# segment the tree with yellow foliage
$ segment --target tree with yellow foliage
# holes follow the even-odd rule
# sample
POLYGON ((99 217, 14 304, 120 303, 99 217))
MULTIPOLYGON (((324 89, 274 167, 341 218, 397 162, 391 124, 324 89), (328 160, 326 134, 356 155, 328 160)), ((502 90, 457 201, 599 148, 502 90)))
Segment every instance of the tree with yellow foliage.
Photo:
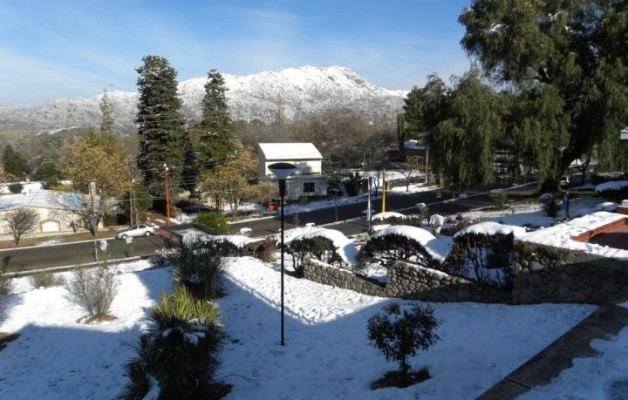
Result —
POLYGON ((260 195, 257 192, 257 186, 254 182, 257 176, 257 161, 253 152, 247 149, 240 148, 237 157, 233 157, 229 159, 222 164, 217 166, 212 170, 204 174, 200 187, 202 191, 215 198, 217 202, 226 201, 229 205, 232 213, 236 213, 243 198, 256 198, 260 195))
POLYGON ((102 134, 97 133, 90 129, 83 135, 68 139, 64 142, 61 169, 65 177, 72 181, 72 189, 80 195, 74 196, 75 202, 79 202, 76 213, 89 223, 93 235, 97 236, 98 225, 106 215, 110 213, 114 203, 112 199, 120 196, 132 186, 132 159, 118 143, 114 135, 102 134))

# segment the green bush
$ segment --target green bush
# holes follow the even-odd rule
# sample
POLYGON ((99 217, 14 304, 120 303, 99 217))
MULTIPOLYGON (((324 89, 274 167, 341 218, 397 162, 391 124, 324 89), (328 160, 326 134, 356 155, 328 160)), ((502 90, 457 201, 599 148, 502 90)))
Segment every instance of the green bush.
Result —
POLYGON ((497 190, 493 190, 488 193, 488 197, 490 198, 493 203, 493 205, 496 210, 500 210, 504 209, 508 198, 508 195, 506 191, 502 189, 495 189, 497 190))
POLYGON ((387 305, 378 313, 368 320, 367 328, 369 341, 383 353, 387 361, 394 361, 398 363, 400 372, 407 376, 411 369, 408 358, 417 354, 417 350, 426 350, 441 339, 435 332, 439 325, 439 321, 435 318, 433 308, 427 305, 416 304, 403 309, 396 302, 387 305))
POLYGON ((205 398, 202 394, 207 392, 207 388, 212 382, 219 364, 218 356, 222 341, 218 311, 218 306, 214 303, 193 298, 184 287, 179 287, 171 294, 162 294, 158 305, 150 311, 150 324, 147 333, 141 336, 136 346, 137 356, 125 365, 126 374, 130 381, 119 398, 124 399, 142 399, 152 388, 151 377, 158 382, 160 391, 159 399, 188 399, 205 398))
POLYGON ((62 276, 56 276, 51 272, 43 271, 35 274, 30 277, 31 282, 34 288, 38 288, 43 287, 62 286, 66 283, 62 276))
POLYGON ((173 271, 173 279, 179 285, 185 286, 191 294, 198 298, 207 299, 216 298, 221 290, 222 268, 222 260, 209 248, 203 246, 203 242, 191 245, 185 245, 177 252, 169 256, 171 264, 174 266, 173 271))
POLYGON ((23 185, 19 183, 10 184, 8 188, 10 192, 14 194, 18 194, 21 193, 23 189, 23 185))
POLYGON ((226 216, 222 213, 218 211, 203 211, 198 214, 195 221, 196 223, 214 231, 217 234, 227 234, 229 231, 228 222, 226 216))

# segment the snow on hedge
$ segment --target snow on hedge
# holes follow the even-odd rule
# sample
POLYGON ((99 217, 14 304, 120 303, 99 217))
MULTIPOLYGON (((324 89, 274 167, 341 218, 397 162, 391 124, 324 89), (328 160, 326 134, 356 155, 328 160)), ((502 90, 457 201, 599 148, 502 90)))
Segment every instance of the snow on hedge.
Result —
POLYGON ((454 237, 462 236, 468 234, 496 235, 496 234, 507 235, 511 233, 516 237, 521 237, 526 234, 526 229, 524 227, 511 225, 505 225, 490 221, 486 221, 466 227, 455 234, 454 237))
POLYGON ((444 255, 438 243, 437 238, 425 229, 414 226, 402 225, 392 225, 375 232, 370 238, 373 239, 383 236, 396 235, 403 236, 416 241, 426 248, 430 255, 436 259, 442 262, 448 253, 448 249, 444 255))
POLYGON ((404 219, 409 217, 404 214, 397 212, 387 211, 389 212, 385 212, 374 214, 372 217, 373 220, 384 220, 390 218, 399 218, 404 219))
POLYGON ((256 240, 244 235, 205 235, 200 238, 203 242, 215 241, 213 242, 224 241, 231 243, 239 249, 246 246, 250 243, 256 241, 256 240))
POLYGON ((621 181, 611 181, 599 184, 595 187, 596 194, 597 193, 599 193, 607 191, 616 190, 621 190, 626 187, 628 187, 628 180, 623 180, 621 181))
POLYGON ((288 246, 293 240, 310 239, 317 237, 322 237, 331 241, 336 248, 337 253, 342 259, 345 262, 352 265, 356 265, 356 259, 357 249, 353 241, 348 238, 340 231, 336 230, 313 226, 308 226, 291 229, 285 232, 284 243, 288 246))

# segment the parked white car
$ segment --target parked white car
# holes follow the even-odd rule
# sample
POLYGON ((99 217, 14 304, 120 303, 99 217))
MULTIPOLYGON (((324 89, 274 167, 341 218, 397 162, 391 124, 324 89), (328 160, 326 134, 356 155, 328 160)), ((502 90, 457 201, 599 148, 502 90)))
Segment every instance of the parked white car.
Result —
POLYGON ((137 224, 128 228, 121 230, 116 233, 116 239, 125 239, 134 237, 149 236, 155 234, 155 230, 153 226, 146 224, 137 224))

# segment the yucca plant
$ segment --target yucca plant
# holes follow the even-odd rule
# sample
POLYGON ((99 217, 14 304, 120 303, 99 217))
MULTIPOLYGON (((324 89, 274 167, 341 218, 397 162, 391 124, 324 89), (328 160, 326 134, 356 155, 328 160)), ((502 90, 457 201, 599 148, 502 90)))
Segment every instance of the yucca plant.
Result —
POLYGON ((158 305, 150 311, 151 324, 146 334, 142 336, 136 347, 139 356, 126 365, 127 374, 131 381, 120 398, 127 399, 136 399, 138 395, 147 393, 151 388, 150 377, 152 376, 159 384, 162 399, 195 399, 197 393, 204 391, 212 380, 219 363, 218 356, 222 341, 217 304, 192 297, 184 286, 180 286, 171 294, 162 294, 158 305))
POLYGON ((184 246, 180 250, 171 260, 174 267, 172 275, 174 280, 178 285, 182 285, 187 287, 191 294, 198 298, 209 299, 217 297, 221 287, 222 267, 222 259, 214 254, 208 249, 200 245, 195 245, 191 246, 184 246))

